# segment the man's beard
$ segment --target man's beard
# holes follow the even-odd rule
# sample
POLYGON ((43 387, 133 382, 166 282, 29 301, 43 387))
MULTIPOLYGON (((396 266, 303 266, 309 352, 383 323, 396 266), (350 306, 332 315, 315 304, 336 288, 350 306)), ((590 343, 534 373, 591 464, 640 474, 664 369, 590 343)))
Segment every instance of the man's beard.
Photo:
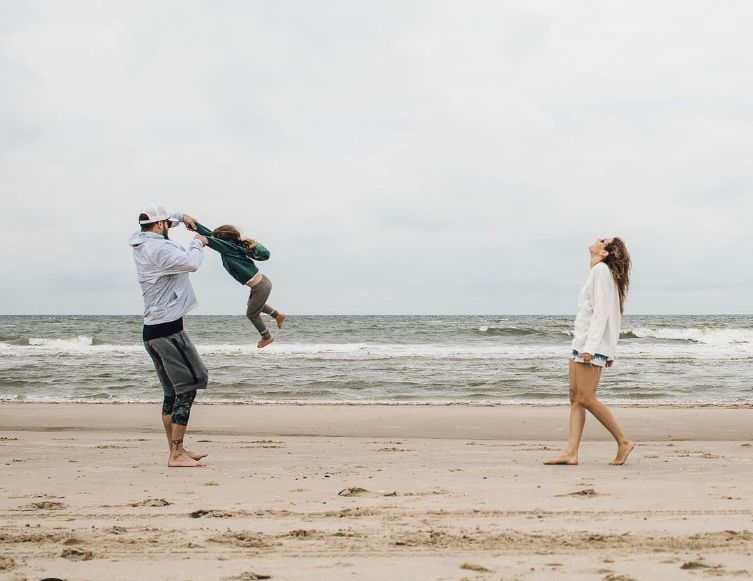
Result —
POLYGON ((167 224, 164 224, 163 226, 163 230, 162 234, 165 239, 169 239, 169 228, 167 224))

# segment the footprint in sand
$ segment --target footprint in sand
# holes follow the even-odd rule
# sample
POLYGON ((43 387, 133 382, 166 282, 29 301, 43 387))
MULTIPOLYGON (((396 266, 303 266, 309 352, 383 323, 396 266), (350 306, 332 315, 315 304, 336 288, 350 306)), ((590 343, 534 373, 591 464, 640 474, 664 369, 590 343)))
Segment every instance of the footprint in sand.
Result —
POLYGON ((411 492, 407 492, 400 494, 403 496, 425 496, 442 495, 449 494, 448 490, 440 489, 434 489, 436 490, 425 491, 411 492))
POLYGON ((277 536, 282 537, 289 537, 301 539, 307 539, 320 538, 325 535, 322 532, 315 529, 297 529, 277 536))
POLYGON ((225 533, 214 537, 207 538, 207 541, 216 543, 232 545, 247 548, 268 548, 274 545, 278 545, 281 543, 271 543, 267 537, 260 533, 255 533, 248 531, 238 531, 225 533))
POLYGON ((468 570, 476 572, 484 573, 489 572, 493 572, 492 570, 481 565, 476 564, 472 563, 465 562, 460 565, 460 569, 468 570))
POLYGON ((189 516, 192 518, 201 518, 205 517, 216 518, 231 518, 235 515, 230 512, 218 510, 210 510, 200 509, 190 513, 189 516))
POLYGON ((359 487, 350 487, 340 490, 338 493, 339 496, 349 497, 360 496, 370 496, 375 494, 366 489, 359 487))
POLYGON ((116 535, 123 534, 127 533, 127 529, 123 527, 119 526, 113 526, 106 530, 111 534, 115 534, 116 535))
POLYGON ((75 547, 73 548, 67 548, 62 551, 61 557, 71 560, 76 561, 86 561, 91 560, 95 557, 92 551, 80 548, 75 547))
MULTIPOLYGON (((349 497, 396 497, 400 495, 397 491, 387 491, 373 492, 360 487, 349 487, 338 492, 338 496, 349 497)), ((422 493, 406 493, 403 495, 408 496, 419 495, 422 493)))
POLYGON ((62 510, 66 508, 65 504, 61 502, 51 501, 42 501, 40 502, 34 502, 21 508, 24 510, 62 510))
POLYGON ((582 490, 570 493, 555 495, 558 497, 574 496, 579 497, 591 497, 599 495, 593 488, 588 488, 582 490))
POLYGON ((136 502, 130 503, 129 502, 128 506, 135 507, 160 507, 169 506, 171 503, 165 499, 155 499, 151 498, 136 502))
POLYGON ((271 575, 257 573, 245 571, 236 576, 223 577, 223 579, 238 581, 254 581, 258 580, 271 579, 271 575))
POLYGON ((697 570, 701 569, 716 570, 723 568, 721 565, 711 565, 704 563, 700 561, 689 561, 681 565, 679 569, 686 570, 697 570))

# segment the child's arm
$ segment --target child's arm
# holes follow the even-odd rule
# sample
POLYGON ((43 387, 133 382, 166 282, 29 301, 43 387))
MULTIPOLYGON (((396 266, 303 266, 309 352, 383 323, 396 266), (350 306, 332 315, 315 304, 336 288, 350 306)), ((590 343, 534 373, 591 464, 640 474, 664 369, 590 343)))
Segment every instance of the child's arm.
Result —
POLYGON ((196 229, 195 230, 197 233, 203 236, 208 237, 212 236, 212 231, 198 222, 195 222, 196 229))
POLYGON ((256 241, 252 255, 252 258, 256 260, 263 261, 268 260, 270 256, 270 251, 260 243, 256 241))
POLYGON ((217 238, 212 235, 212 231, 196 221, 196 232, 201 235, 206 237, 208 241, 208 246, 214 250, 225 256, 241 258, 246 258, 247 256, 242 248, 235 244, 217 238))

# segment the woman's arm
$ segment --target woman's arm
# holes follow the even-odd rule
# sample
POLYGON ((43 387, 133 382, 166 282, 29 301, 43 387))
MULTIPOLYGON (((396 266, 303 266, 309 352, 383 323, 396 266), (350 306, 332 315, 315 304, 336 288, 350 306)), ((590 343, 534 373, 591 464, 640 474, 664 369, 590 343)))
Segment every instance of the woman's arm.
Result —
POLYGON ((586 354, 594 355, 606 328, 608 317, 608 309, 609 301, 613 287, 612 275, 607 267, 599 267, 594 274, 593 287, 593 315, 586 339, 583 349, 584 361, 586 354))

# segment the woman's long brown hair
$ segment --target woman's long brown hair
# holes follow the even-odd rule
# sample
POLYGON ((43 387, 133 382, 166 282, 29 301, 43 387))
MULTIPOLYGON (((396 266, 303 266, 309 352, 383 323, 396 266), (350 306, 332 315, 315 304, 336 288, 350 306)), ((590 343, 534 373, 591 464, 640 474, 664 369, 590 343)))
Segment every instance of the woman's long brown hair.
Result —
POLYGON ((222 240, 236 244, 246 249, 252 253, 256 245, 256 241, 252 239, 242 237, 241 233, 238 228, 231 225, 223 225, 214 229, 212 233, 213 236, 222 240))
POLYGON ((621 313, 624 313, 624 305, 630 281, 631 257, 623 240, 615 236, 610 243, 605 246, 605 250, 610 253, 602 260, 609 268, 618 288, 621 313))

